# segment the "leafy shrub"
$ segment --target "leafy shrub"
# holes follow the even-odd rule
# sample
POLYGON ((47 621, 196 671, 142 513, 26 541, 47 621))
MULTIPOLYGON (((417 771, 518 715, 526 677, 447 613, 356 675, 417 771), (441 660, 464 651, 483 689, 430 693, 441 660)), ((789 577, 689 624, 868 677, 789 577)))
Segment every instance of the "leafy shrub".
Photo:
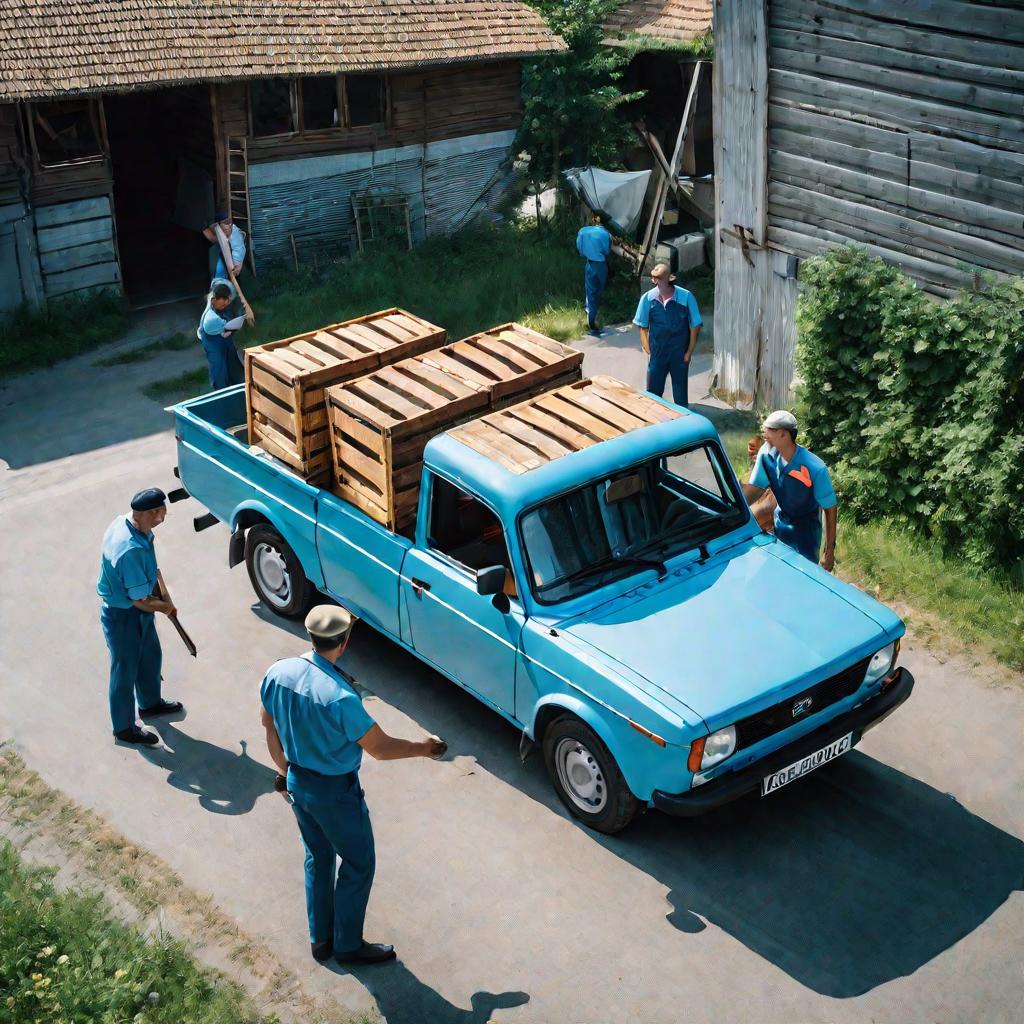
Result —
POLYGON ((1024 279, 988 284, 980 291, 941 303, 924 294, 896 268, 856 248, 842 248, 807 261, 801 275, 806 284, 797 304, 799 400, 809 442, 829 463, 843 505, 861 520, 889 516, 927 532, 950 554, 957 554, 980 568, 1004 568, 1020 578, 1024 560, 1024 279))

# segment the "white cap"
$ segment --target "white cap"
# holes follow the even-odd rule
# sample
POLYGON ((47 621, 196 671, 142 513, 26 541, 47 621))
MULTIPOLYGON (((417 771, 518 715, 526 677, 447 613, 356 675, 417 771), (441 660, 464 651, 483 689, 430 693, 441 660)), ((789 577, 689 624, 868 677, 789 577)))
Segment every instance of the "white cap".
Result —
POLYGON ((784 410, 776 410, 768 415, 765 419, 762 425, 762 429, 784 429, 794 431, 798 431, 798 425, 795 417, 791 412, 784 410))

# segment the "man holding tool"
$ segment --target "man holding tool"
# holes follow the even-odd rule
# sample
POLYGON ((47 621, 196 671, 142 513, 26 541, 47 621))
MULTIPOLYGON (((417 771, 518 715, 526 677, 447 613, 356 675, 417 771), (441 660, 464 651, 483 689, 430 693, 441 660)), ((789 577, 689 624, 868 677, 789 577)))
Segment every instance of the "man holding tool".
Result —
POLYGON ((337 665, 349 641, 354 619, 345 609, 331 605, 314 606, 304 621, 314 649, 306 655, 280 660, 270 667, 261 685, 261 718, 271 759, 287 779, 287 788, 305 848, 306 899, 312 956, 321 963, 333 958, 341 964, 373 964, 395 959, 393 946, 363 940, 364 919, 375 870, 375 850, 372 828, 358 774, 363 751, 380 760, 443 756, 448 746, 435 736, 419 742, 395 738, 385 733, 366 712, 349 676, 337 665))
POLYGON ((100 619, 111 660, 108 700, 115 739, 128 743, 154 745, 160 741, 157 735, 139 727, 136 722, 136 697, 142 719, 183 711, 181 702, 164 700, 161 695, 161 675, 162 653, 154 619, 156 611, 176 618, 176 609, 165 588, 156 561, 153 531, 166 517, 166 495, 159 488, 149 488, 139 492, 131 499, 131 514, 118 516, 105 531, 101 548, 101 565, 96 590, 102 600, 100 619))

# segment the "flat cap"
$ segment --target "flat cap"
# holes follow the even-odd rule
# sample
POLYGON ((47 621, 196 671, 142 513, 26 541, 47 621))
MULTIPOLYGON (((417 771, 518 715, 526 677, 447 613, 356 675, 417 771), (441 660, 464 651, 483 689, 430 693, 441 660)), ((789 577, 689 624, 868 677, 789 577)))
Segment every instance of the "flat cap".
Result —
POLYGON ((798 429, 796 417, 790 412, 785 410, 776 410, 768 415, 763 422, 763 429, 784 429, 794 431, 798 429))
POLYGON ((353 624, 353 618, 349 612, 343 608, 333 605, 317 605, 310 610, 304 621, 305 627, 310 636, 323 639, 343 638, 350 630, 353 624))
POLYGON ((166 504, 166 496, 164 492, 158 488, 147 488, 136 493, 131 500, 130 506, 133 511, 150 511, 161 507, 166 504))

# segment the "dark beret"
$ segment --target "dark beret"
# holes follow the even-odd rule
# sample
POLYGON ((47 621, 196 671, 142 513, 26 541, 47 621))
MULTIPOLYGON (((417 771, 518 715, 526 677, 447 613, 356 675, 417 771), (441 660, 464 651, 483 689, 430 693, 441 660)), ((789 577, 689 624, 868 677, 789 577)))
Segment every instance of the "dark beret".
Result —
POLYGON ((166 504, 166 496, 164 492, 158 488, 147 488, 135 494, 131 501, 130 506, 133 511, 150 511, 161 507, 166 504))

